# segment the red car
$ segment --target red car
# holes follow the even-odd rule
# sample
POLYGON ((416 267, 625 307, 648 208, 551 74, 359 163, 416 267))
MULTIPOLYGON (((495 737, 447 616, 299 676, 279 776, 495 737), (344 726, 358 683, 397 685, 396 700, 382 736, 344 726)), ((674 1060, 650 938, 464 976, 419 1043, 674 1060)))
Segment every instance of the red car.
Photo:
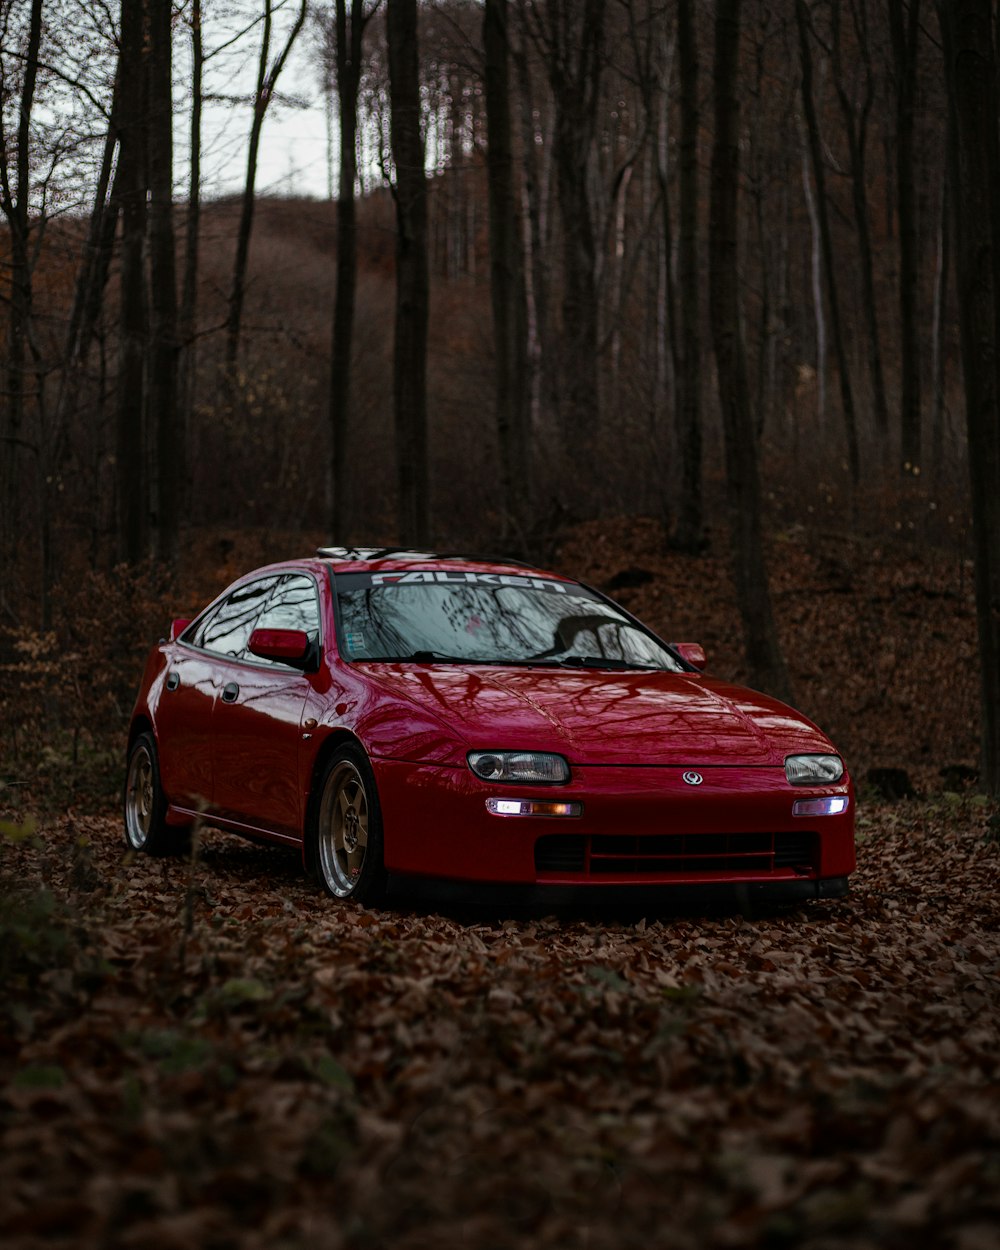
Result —
POLYGON ((128 846, 157 856, 181 851, 196 820, 257 839, 300 847, 304 862, 331 895, 368 903, 381 896, 389 875, 542 886, 735 886, 773 901, 843 896, 855 864, 853 786, 832 744, 808 719, 774 699, 710 677, 699 645, 666 643, 601 593, 566 577, 516 563, 388 549, 322 548, 316 556, 264 567, 236 581, 193 621, 174 621, 170 639, 151 649, 131 722, 124 804, 128 846))

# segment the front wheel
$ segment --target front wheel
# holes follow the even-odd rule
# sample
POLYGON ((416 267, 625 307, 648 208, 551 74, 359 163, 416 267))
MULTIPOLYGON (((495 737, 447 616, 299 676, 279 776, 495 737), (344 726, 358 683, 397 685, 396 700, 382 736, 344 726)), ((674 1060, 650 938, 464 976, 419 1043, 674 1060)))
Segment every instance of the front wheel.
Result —
POLYGON ((328 762, 322 776, 311 836, 311 858, 321 885, 332 896, 368 904, 378 902, 384 894, 386 879, 384 866, 382 822, 374 774, 363 750, 355 744, 347 744, 335 753, 328 762))
POLYGON ((155 741, 151 733, 145 732, 138 736, 129 751, 124 796, 124 833, 129 849, 157 856, 177 855, 186 852, 190 842, 190 829, 167 826, 166 821, 167 802, 160 783, 158 759, 155 741))

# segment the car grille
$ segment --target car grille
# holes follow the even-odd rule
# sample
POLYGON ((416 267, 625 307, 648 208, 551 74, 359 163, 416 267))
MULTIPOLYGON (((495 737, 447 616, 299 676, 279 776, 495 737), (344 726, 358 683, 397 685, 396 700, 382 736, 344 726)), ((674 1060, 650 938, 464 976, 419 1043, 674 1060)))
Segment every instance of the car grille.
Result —
POLYGON ((630 835, 545 835, 535 842, 535 869, 539 875, 580 875, 588 877, 643 875, 678 877, 708 874, 747 874, 758 875, 791 871, 807 873, 816 871, 818 842, 815 832, 808 831, 769 833, 630 835))

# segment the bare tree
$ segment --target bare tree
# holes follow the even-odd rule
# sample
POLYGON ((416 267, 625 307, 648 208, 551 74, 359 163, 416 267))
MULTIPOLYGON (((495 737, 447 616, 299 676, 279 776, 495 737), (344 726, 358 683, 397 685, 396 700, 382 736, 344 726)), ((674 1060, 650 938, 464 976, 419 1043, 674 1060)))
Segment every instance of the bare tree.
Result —
MULTIPOLYGON (((549 218, 548 208, 552 153, 550 116, 543 119, 540 100, 536 111, 536 93, 530 54, 531 44, 524 30, 523 13, 524 0, 519 0, 519 35, 511 47, 517 82, 521 132, 521 186, 525 292, 527 328, 527 386, 530 424, 537 429, 545 418, 558 412, 558 383, 553 357, 550 309, 549 218)), ((508 27, 508 35, 516 33, 508 27)))
POLYGON ((802 96, 812 168, 816 189, 815 204, 830 311, 830 321, 839 374, 842 411, 847 446, 848 462, 852 482, 856 484, 860 477, 860 456, 852 385, 839 297, 837 264, 834 254, 825 181, 824 159, 813 87, 812 56, 809 31, 810 21, 806 0, 795 0, 796 21, 798 26, 802 76, 802 96))
POLYGON ((394 404, 398 482, 398 527, 401 541, 425 544, 430 530, 427 437, 427 343, 429 308, 429 284, 427 250, 427 199, 421 117, 416 0, 394 0, 387 6, 387 31, 389 59, 392 157, 395 168, 396 242, 396 302, 394 364, 394 404))
POLYGON ((277 83, 306 17, 307 0, 300 0, 296 17, 278 56, 271 61, 271 45, 274 15, 284 6, 285 0, 264 0, 264 18, 255 89, 245 177, 226 327, 225 363, 227 384, 233 385, 238 357, 247 270, 255 204, 255 187, 261 134, 267 111, 275 95, 277 83))
POLYGON ((809 144, 805 132, 805 128, 799 119, 798 129, 801 135, 801 172, 804 197, 810 225, 811 240, 810 257, 810 286, 815 324, 816 396, 816 412, 821 433, 825 432, 827 408, 827 330, 823 280, 823 253, 817 201, 810 174, 809 144))
MULTIPOLYGON (((0 485, 0 559, 5 563, 11 559, 17 515, 20 453, 25 442, 24 407, 27 349, 32 317, 32 269, 29 244, 32 227, 30 209, 30 161, 31 125, 38 71, 42 26, 42 0, 31 0, 26 44, 19 96, 18 124, 13 144, 9 143, 0 111, 0 210, 8 222, 10 243, 10 301, 7 343, 7 391, 0 421, 0 461, 3 470, 0 485), (10 167, 8 152, 13 149, 14 169, 10 167)), ((5 7, 0 34, 6 35, 12 16, 10 8, 5 7)), ((8 86, 0 79, 0 91, 8 86)))
POLYGON ((935 272, 931 335, 932 444, 931 449, 932 466, 936 481, 940 481, 943 467, 946 408, 946 371, 948 322, 945 314, 950 282, 951 254, 951 234, 949 223, 952 214, 950 201, 947 171, 945 171, 938 200, 938 218, 936 232, 935 272))
POLYGON ((487 155, 491 274, 496 390, 496 418, 500 455, 504 530, 522 539, 527 522, 527 502, 530 498, 531 439, 527 418, 525 317, 522 255, 519 238, 511 130, 508 30, 509 14, 507 0, 486 0, 483 19, 488 150, 487 155))
POLYGON ((916 211, 914 136, 917 48, 920 31, 920 0, 889 0, 889 13, 896 84, 896 142, 897 204, 899 219, 901 361, 901 460, 904 473, 919 473, 921 458, 921 402, 919 344, 917 308, 919 264, 916 211))
POLYGON ((681 102, 680 166, 680 212, 678 247, 678 274, 680 294, 680 371, 678 381, 677 424, 681 466, 680 492, 673 543, 680 551, 697 552, 704 542, 701 479, 702 442, 701 421, 701 354, 697 204, 698 200, 698 167, 697 146, 700 123, 698 92, 698 60, 694 0, 678 0, 678 55, 680 66, 681 102))
POLYGON ((57 423, 62 429, 75 410, 82 373, 86 366, 109 272, 118 215, 118 200, 111 188, 118 142, 117 81, 113 91, 108 123, 88 230, 74 284, 74 297, 67 328, 63 353, 63 372, 57 405, 57 423))
POLYGON ((178 369, 178 389, 179 401, 177 419, 186 460, 178 466, 182 502, 186 496, 188 473, 186 459, 194 409, 197 359, 198 290, 200 258, 202 120, 204 101, 204 69, 206 61, 202 29, 202 0, 192 0, 188 17, 191 47, 191 112, 189 130, 189 169, 183 269, 178 317, 178 335, 180 350, 178 369))
MULTIPOLYGON (((660 504, 664 523, 668 528, 676 513, 676 522, 670 541, 680 549, 689 549, 681 516, 689 510, 690 461, 691 441, 685 437, 686 419, 684 381, 680 364, 682 348, 678 340, 677 291, 675 272, 676 233, 671 193, 670 117, 672 72, 680 42, 668 22, 666 13, 654 2, 648 6, 625 3, 630 43, 633 49, 634 73, 643 107, 639 138, 629 155, 638 158, 647 132, 654 133, 653 159, 644 166, 648 186, 650 169, 655 173, 660 229, 654 252, 656 285, 653 290, 656 360, 653 391, 654 424, 653 433, 668 461, 660 504), (675 449, 681 471, 673 473, 675 449)), ((621 265, 617 266, 615 298, 610 314, 613 320, 613 404, 616 408, 622 314, 621 265)), ((613 177, 619 205, 623 208, 631 165, 621 164, 613 177)), ((692 27, 686 28, 690 40, 683 53, 691 58, 683 70, 697 78, 697 54, 692 27)), ((615 252, 624 252, 623 230, 616 229, 615 252)), ((699 464, 695 488, 700 487, 700 424, 697 430, 699 464)), ((623 227, 624 214, 620 212, 615 227, 623 227)), ((682 153, 687 154, 682 134, 682 153)), ((678 5, 678 27, 682 20, 678 5)))
MULTIPOLYGON (((98 356, 96 387, 89 388, 92 351, 99 338, 105 312, 105 297, 114 254, 123 185, 121 160, 116 161, 120 125, 118 76, 116 72, 107 113, 108 121, 89 223, 74 284, 74 294, 62 352, 62 371, 57 394, 51 456, 57 476, 76 433, 78 437, 78 456, 82 451, 96 479, 106 450, 103 434, 107 395, 105 386, 107 362, 103 349, 98 356)), ((93 489, 89 503, 90 557, 93 566, 100 558, 100 539, 108 528, 109 509, 101 491, 93 489)))
POLYGON ((870 117, 875 93, 875 79, 871 55, 867 0, 850 0, 850 6, 855 48, 861 65, 860 87, 854 92, 849 89, 842 50, 842 0, 833 0, 831 11, 831 41, 834 81, 843 119, 849 154, 852 198, 862 283, 862 301, 867 332, 868 359, 871 378, 876 433, 884 443, 888 437, 889 419, 880 339, 867 189, 867 143, 870 117))
POLYGON ((739 103, 737 91, 740 26, 740 0, 718 0, 715 21, 714 143, 712 151, 709 240, 710 266, 710 312, 724 434, 733 567, 751 682, 768 692, 784 699, 790 698, 790 684, 775 625, 763 548, 761 495, 754 421, 750 406, 750 390, 740 326, 738 251, 739 103))
POLYGON ((996 15, 992 0, 938 0, 938 12, 944 44, 945 70, 952 121, 950 168, 956 232, 956 263, 969 446, 981 677, 982 780, 989 793, 1000 798, 1000 142, 998 138, 996 15))
POLYGON ((364 29, 375 9, 365 12, 364 0, 351 0, 349 15, 347 0, 335 0, 335 76, 340 119, 339 154, 339 185, 337 203, 337 247, 335 303, 332 329, 329 416, 331 435, 331 533, 338 541, 345 534, 348 520, 346 493, 348 474, 347 441, 350 424, 353 335, 357 279, 357 236, 355 190, 357 171, 358 94, 363 64, 362 59, 364 29))
POLYGON ((556 182, 563 234, 562 357, 561 415, 564 432, 576 438, 590 439, 596 434, 599 418, 597 243, 589 195, 588 173, 593 149, 604 52, 605 0, 549 0, 524 6, 525 20, 544 62, 555 108, 554 151, 556 182))
POLYGON ((147 217, 146 82, 146 55, 143 0, 122 0, 119 69, 119 171, 122 226, 120 257, 120 307, 116 458, 118 557, 131 565, 139 562, 147 553, 147 478, 145 468, 145 366, 147 342, 146 286, 143 256, 147 217))
POLYGON ((157 458, 156 535, 158 556, 167 566, 175 565, 179 552, 179 533, 184 470, 184 432, 178 422, 177 377, 179 355, 173 199, 171 0, 146 0, 148 31, 148 162, 149 178, 148 231, 150 314, 148 381, 150 428, 156 440, 157 458))

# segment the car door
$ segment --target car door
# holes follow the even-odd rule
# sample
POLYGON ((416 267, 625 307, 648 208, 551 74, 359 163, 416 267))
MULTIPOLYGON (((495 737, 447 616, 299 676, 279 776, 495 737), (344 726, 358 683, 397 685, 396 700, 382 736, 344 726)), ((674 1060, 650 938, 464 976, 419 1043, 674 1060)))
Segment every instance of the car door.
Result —
POLYGON ((213 770, 212 723, 214 706, 224 683, 223 673, 231 657, 242 654, 256 620, 278 580, 277 574, 238 585, 192 624, 168 652, 166 670, 157 709, 157 734, 159 743, 161 780, 165 793, 173 803, 197 811, 213 809, 215 799, 213 770))
MULTIPOLYGON (((220 817, 296 840, 301 827, 299 772, 303 709, 312 687, 312 676, 293 666, 276 661, 268 661, 245 652, 241 659, 226 662, 222 687, 213 712, 214 809, 220 817)), ((283 575, 253 627, 303 630, 309 637, 316 655, 322 646, 318 591, 312 575, 294 572, 283 575)))
POLYGON ((164 792, 171 803, 195 811, 207 810, 212 801, 211 732, 211 716, 216 690, 213 661, 202 652, 182 643, 174 643, 166 653, 166 667, 156 709, 156 733, 158 742, 160 779, 164 792))

